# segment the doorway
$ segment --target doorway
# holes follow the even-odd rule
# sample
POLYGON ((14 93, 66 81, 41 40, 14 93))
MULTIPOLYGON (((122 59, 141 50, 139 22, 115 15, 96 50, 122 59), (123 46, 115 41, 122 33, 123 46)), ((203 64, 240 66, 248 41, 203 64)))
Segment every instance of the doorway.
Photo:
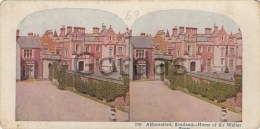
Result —
POLYGON ((79 71, 83 71, 84 69, 84 61, 80 61, 79 64, 79 71))
POLYGON ((190 69, 191 73, 193 71, 195 71, 196 63, 195 62, 191 62, 190 65, 190 69))

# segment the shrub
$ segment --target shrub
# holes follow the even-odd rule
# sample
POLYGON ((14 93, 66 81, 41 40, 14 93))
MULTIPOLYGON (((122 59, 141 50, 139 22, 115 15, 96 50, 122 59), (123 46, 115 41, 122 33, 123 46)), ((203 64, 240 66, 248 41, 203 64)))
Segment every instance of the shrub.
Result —
POLYGON ((86 88, 87 86, 87 94, 88 94, 93 97, 96 97, 96 85, 95 87, 96 83, 87 83, 86 86, 87 84, 86 88))
POLYGON ((80 76, 75 76, 74 83, 74 87, 78 92, 82 93, 86 93, 86 87, 83 81, 82 81, 80 76))
MULTIPOLYGON (((198 94, 202 96, 203 97, 205 97, 212 101, 217 100, 217 102, 222 102, 226 100, 228 98, 236 96, 237 93, 241 91, 242 91, 242 80, 241 76, 239 76, 235 77, 235 86, 223 83, 217 82, 209 82, 209 84, 202 81, 198 83, 194 82, 191 76, 185 75, 176 74, 176 69, 178 69, 174 66, 172 64, 169 68, 168 74, 166 77, 170 82, 169 88, 175 90, 178 86, 181 87, 185 88, 190 92, 194 94, 198 94)), ((227 70, 225 71, 228 71, 228 67, 227 70)))
POLYGON ((237 76, 239 75, 235 76, 235 86, 236 92, 241 92, 242 90, 242 76, 237 76))

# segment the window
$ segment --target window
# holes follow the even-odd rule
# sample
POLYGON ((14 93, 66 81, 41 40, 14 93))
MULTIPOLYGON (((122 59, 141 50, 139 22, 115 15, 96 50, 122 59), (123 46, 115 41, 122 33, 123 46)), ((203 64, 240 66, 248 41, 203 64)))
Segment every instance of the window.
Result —
POLYGON ((56 53, 57 54, 59 55, 60 54, 60 50, 57 50, 56 53))
POLYGON ((136 50, 136 57, 139 58, 144 58, 145 57, 144 52, 144 50, 136 50))
POLYGON ((31 58, 32 56, 32 50, 24 50, 24 57, 27 58, 31 58))
POLYGON ((224 58, 221 58, 221 65, 225 64, 224 63, 224 58))
POLYGON ((96 50, 98 53, 99 50, 99 46, 96 46, 96 50))
POLYGON ((229 66, 232 67, 233 67, 233 62, 232 58, 229 62, 229 66))
POLYGON ((211 67, 211 59, 208 59, 207 62, 207 66, 210 67, 211 67))
POLYGON ((230 52, 233 53, 234 53, 234 48, 230 48, 230 52))
POLYGON ((98 57, 97 59, 96 57, 96 65, 99 65, 99 61, 100 62, 98 57))
POLYGON ((178 49, 177 51, 177 57, 181 56, 180 55, 180 51, 178 49))
POLYGON ((110 35, 109 40, 112 41, 112 36, 111 37, 110 35))
POLYGON ((208 47, 208 52, 211 52, 211 47, 208 47))
POLYGON ((79 52, 80 50, 80 49, 79 45, 76 45, 76 52, 79 52))
POLYGON ((221 48, 221 56, 224 56, 224 48, 221 48))
POLYGON ((68 55, 68 50, 66 48, 65 53, 66 58, 68 55))
POLYGON ((122 52, 123 50, 123 48, 122 47, 118 47, 118 52, 122 52))
POLYGON ((109 47, 109 55, 112 56, 112 52, 113 48, 111 47, 109 47))
POLYGON ((191 52, 191 46, 189 44, 188 48, 188 52, 191 52))
POLYGON ((112 64, 112 58, 109 58, 109 64, 112 64))
POLYGON ((172 54, 172 50, 168 50, 168 54, 172 54))
POLYGON ((122 58, 118 59, 118 66, 121 66, 122 64, 122 59, 120 59, 122 58))
POLYGON ((198 52, 201 52, 201 47, 199 45, 198 49, 198 52))
POLYGON ((224 41, 224 37, 222 35, 221 39, 222 43, 224 41))
POLYGON ((89 46, 87 44, 85 47, 86 52, 89 52, 89 46))

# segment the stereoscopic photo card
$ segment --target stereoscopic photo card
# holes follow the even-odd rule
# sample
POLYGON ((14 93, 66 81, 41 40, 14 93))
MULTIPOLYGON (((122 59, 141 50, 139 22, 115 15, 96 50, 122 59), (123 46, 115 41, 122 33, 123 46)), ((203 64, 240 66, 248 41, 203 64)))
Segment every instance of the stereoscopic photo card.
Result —
POLYGON ((259 1, 249 1, 3 1, 0 6, 1 28, 1 69, 0 126, 4 129, 14 128, 19 129, 39 129, 50 128, 56 129, 63 128, 67 129, 88 128, 168 128, 185 129, 218 128, 225 129, 240 128, 255 129, 260 128, 260 112, 258 108, 260 104, 259 69, 260 64, 259 55, 260 47, 259 42, 259 1))

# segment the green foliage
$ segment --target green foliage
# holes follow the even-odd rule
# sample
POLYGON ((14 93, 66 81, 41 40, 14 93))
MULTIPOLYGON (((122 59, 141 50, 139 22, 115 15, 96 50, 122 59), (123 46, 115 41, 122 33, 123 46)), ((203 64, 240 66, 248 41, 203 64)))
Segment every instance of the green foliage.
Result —
POLYGON ((94 86, 98 84, 95 83, 89 83, 85 84, 88 85, 86 87, 87 91, 86 89, 87 93, 88 94, 93 97, 96 97, 96 86, 94 86))
POLYGON ((242 92, 242 76, 237 76, 239 75, 235 76, 235 87, 237 92, 242 92))
POLYGON ((70 87, 74 86, 73 85, 73 75, 66 72, 65 75, 64 79, 65 78, 64 82, 65 80, 64 84, 65 82, 65 86, 70 87))
POLYGON ((104 99, 109 102, 114 100, 114 99, 118 97, 123 96, 129 91, 129 79, 128 75, 124 75, 124 80, 123 84, 119 84, 110 82, 100 81, 97 83, 88 82, 84 82, 81 77, 82 76, 76 75, 75 75, 66 72, 65 68, 62 67, 55 63, 54 66, 54 70, 55 74, 54 77, 59 83, 58 88, 60 89, 64 89, 66 86, 69 87, 76 89, 76 91, 81 93, 90 95, 91 96, 101 100, 104 99))
POLYGON ((237 93, 242 91, 242 80, 241 76, 236 77, 235 80, 235 85, 236 86, 218 82, 205 82, 201 81, 197 82, 194 81, 191 76, 185 75, 178 75, 176 71, 177 71, 177 68, 175 66, 171 65, 172 66, 169 66, 168 76, 165 77, 170 81, 170 83, 169 88, 174 90, 178 87, 182 87, 187 89, 190 92, 194 94, 197 94, 207 98, 210 100, 214 101, 215 100, 218 102, 222 102, 226 100, 228 98, 236 96, 237 93))
POLYGON ((75 74, 74 81, 74 87, 78 92, 82 93, 86 93, 86 87, 80 76, 76 75, 75 74))
POLYGON ((54 79, 55 79, 59 82, 58 87, 59 89, 63 90, 64 89, 66 84, 65 75, 66 71, 65 68, 57 64, 59 63, 55 62, 53 63, 54 75, 54 79))

